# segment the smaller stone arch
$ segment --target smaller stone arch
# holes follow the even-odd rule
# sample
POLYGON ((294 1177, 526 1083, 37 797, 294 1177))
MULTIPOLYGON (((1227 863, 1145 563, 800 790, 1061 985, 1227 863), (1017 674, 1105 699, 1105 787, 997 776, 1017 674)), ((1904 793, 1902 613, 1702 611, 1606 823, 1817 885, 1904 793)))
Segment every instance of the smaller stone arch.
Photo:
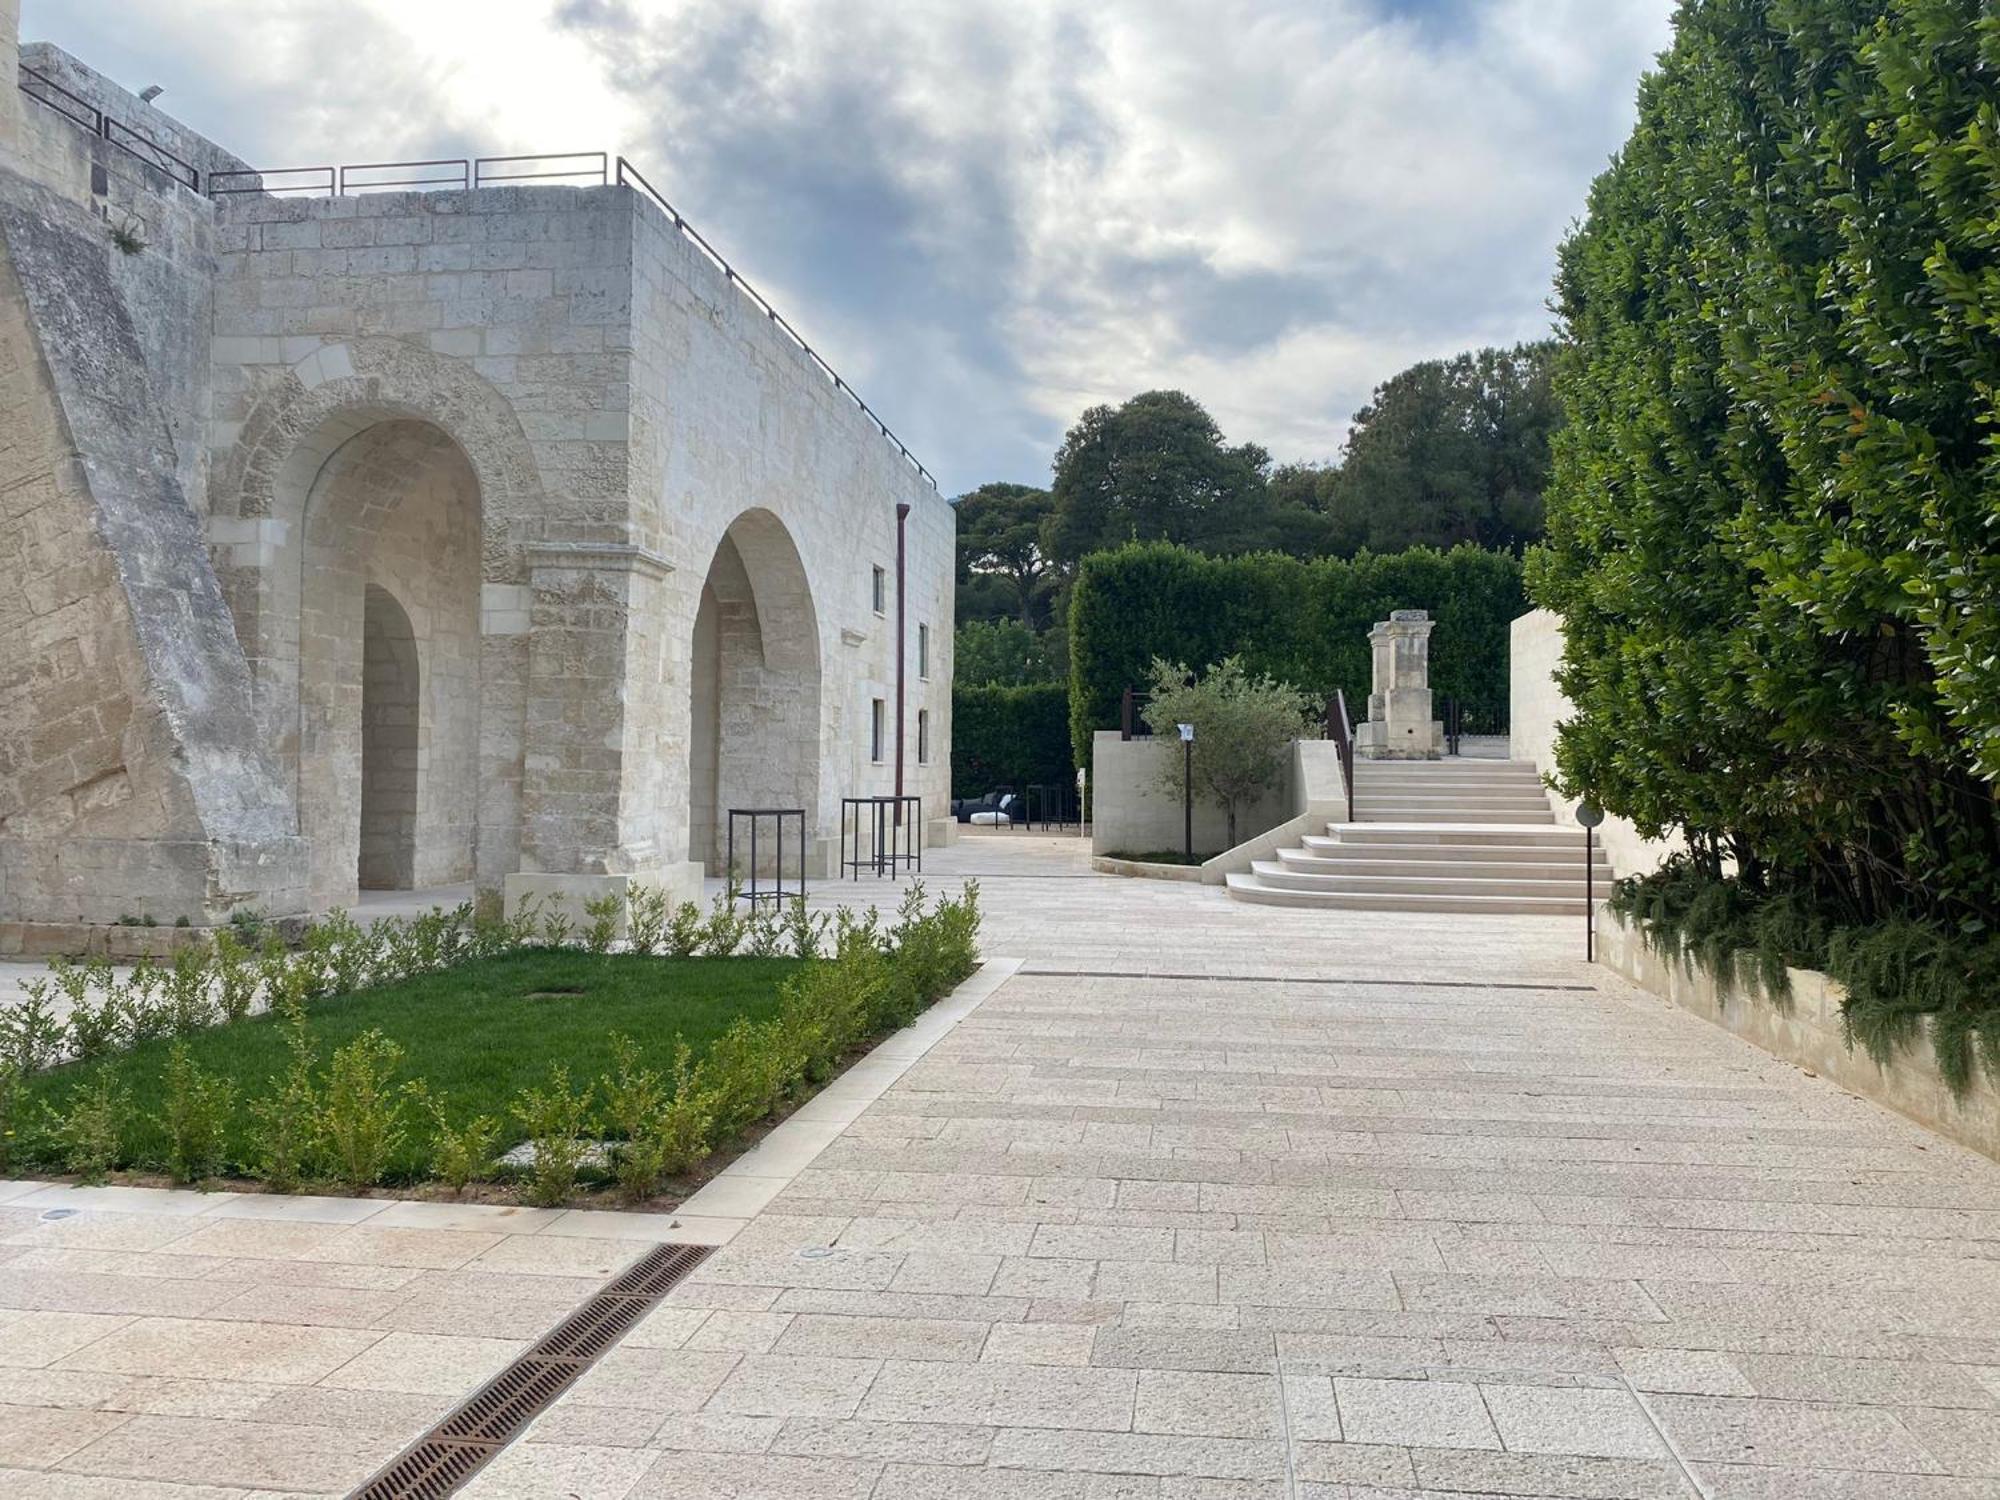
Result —
POLYGON ((260 728, 291 770, 299 830, 310 842, 314 901, 321 905, 350 898, 358 879, 421 886, 477 878, 496 882, 518 859, 518 810, 498 805, 519 783, 522 736, 514 680, 526 681, 525 634, 487 637, 483 620, 486 584, 527 594, 521 539, 541 534, 547 508, 535 456, 507 398, 463 361, 400 339, 364 338, 329 342, 287 369, 269 372, 212 484, 214 552, 252 669, 260 728), (363 857, 361 845, 388 825, 364 777, 363 655, 371 612, 385 618, 374 590, 384 590, 408 615, 420 686, 414 752, 417 796, 404 855, 363 857), (404 496, 441 489, 452 493, 395 519, 404 496), (491 851, 481 849, 481 824, 495 822, 491 851), (505 723, 487 709, 496 700, 514 707, 505 723), (495 787, 495 807, 482 808, 481 787, 495 787))
POLYGON ((725 815, 730 807, 797 807, 806 811, 809 839, 819 837, 821 661, 818 616, 802 559, 785 523, 768 509, 756 508, 739 514, 716 541, 704 578, 694 624, 689 693, 689 859, 720 873, 726 836, 725 815))

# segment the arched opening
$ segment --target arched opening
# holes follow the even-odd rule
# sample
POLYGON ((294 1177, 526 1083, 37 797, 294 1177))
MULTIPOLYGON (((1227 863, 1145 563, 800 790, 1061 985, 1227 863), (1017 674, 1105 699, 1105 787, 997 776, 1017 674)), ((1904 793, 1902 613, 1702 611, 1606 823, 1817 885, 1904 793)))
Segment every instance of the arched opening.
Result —
POLYGON ((363 425, 333 448, 312 481, 305 505, 299 560, 297 777, 301 833, 309 840, 314 900, 322 906, 350 900, 357 888, 419 888, 471 880, 474 873, 479 781, 481 525, 479 484, 462 451, 442 430, 425 421, 390 416, 363 425))
POLYGON ((408 889, 414 886, 421 688, 419 659, 409 616, 390 591, 372 582, 365 590, 361 709, 361 778, 358 883, 361 889, 408 889))
POLYGON ((818 835, 820 743, 820 657, 817 618, 803 565, 785 525, 769 511, 751 510, 736 518, 719 542, 707 572, 694 625, 690 694, 689 775, 690 801, 688 858, 716 874, 723 871, 727 810, 733 807, 804 808, 809 838, 818 835))

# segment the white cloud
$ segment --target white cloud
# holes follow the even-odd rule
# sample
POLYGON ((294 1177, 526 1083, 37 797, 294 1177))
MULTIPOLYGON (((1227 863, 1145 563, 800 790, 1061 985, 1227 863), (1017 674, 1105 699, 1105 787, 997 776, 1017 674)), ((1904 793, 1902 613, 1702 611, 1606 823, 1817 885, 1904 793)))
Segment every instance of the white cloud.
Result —
POLYGON ((1666 41, 1672 0, 568 0, 151 0, 26 0, 23 35, 50 37, 127 83, 166 82, 174 112, 258 164, 585 147, 624 149, 808 333, 953 489, 994 477, 1040 479, 1057 438, 1084 404, 1180 384, 1208 404, 1233 438, 1259 440, 1283 458, 1332 456, 1349 415, 1373 385, 1413 359, 1542 333, 1555 244, 1629 122, 1637 74, 1666 41))

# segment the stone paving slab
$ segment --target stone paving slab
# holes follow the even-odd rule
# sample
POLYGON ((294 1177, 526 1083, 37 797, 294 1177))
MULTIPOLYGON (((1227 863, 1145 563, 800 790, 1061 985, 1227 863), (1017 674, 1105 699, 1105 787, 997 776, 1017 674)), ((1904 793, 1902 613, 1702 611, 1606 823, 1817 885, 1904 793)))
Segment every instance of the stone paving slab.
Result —
MULTIPOLYGON (((1235 905, 1208 888, 1089 876, 1080 843, 1003 832, 930 853, 930 883, 981 876, 988 950, 1022 961, 847 1095, 836 1093, 740 1179, 757 1185, 741 1216, 689 1221, 723 1246, 463 1493, 479 1497, 839 1496, 1115 1500, 1404 1500, 1443 1495, 1555 1500, 1986 1500, 2000 1493, 2000 1168, 1771 1059, 1582 963, 1580 921, 1299 912, 1235 905)), ((162 1194, 146 1202, 27 1184, 0 1186, 0 1495, 135 1500, 343 1493, 633 1255, 654 1215, 562 1214, 162 1194)), ((816 891, 815 905, 896 895, 864 882, 816 891)))

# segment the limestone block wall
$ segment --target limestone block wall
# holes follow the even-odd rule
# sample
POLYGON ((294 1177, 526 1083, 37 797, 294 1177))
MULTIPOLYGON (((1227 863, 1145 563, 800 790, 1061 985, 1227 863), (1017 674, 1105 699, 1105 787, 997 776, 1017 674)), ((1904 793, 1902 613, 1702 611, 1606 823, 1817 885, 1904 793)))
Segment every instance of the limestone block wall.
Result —
MULTIPOLYGON (((1564 650, 1562 620, 1552 612, 1538 609, 1513 620, 1510 637, 1510 759, 1533 762, 1544 773, 1554 772, 1556 729, 1573 708, 1554 679, 1564 650)), ((1618 877, 1649 874, 1681 845, 1679 839, 1649 840, 1626 819, 1608 815, 1596 832, 1618 877)), ((1548 798, 1557 822, 1575 827, 1574 802, 1549 791, 1548 798)))
MULTIPOLYGON (((1 691, 0 852, 0 918, 10 891, 49 921, 100 821, 116 821, 132 877, 92 866, 92 889, 109 908, 210 920, 247 895, 284 912, 349 900, 359 881, 406 884, 656 880, 685 889, 714 854, 719 810, 744 803, 804 806, 824 870, 840 796, 891 791, 900 731, 906 787, 940 817, 948 795, 954 543, 952 510, 848 397, 648 200, 623 187, 523 187, 306 199, 244 194, 209 201, 10 89, 0 116, 0 208, 9 430, 0 436, 0 557, 47 584, 0 613, 1 691), (906 511, 907 590, 896 598, 897 511, 906 511), (899 601, 908 695, 896 721, 899 601), (20 873, 60 846, 68 874, 20 873)), ((36 67, 210 173, 243 164, 54 48, 28 49, 36 67)), ((14 3, 0 0, 0 69, 14 66, 14 3)))
MULTIPOLYGON (((649 201, 638 200, 633 231, 632 467, 636 539, 672 562, 666 675, 675 685, 689 681, 704 585, 724 582, 716 566, 726 536, 734 544, 758 627, 758 642, 718 658, 720 713, 714 755, 720 805, 803 805, 818 842, 821 868, 836 840, 840 797, 889 793, 894 785, 896 507, 908 504, 905 631, 904 785, 935 819, 948 807, 955 522, 950 508, 843 393, 649 201), (813 742, 806 757, 760 755, 749 725, 807 725, 813 742), (877 700, 884 705, 888 735, 875 759, 870 720, 877 700), (928 676, 919 673, 918 625, 930 628, 928 676), (918 711, 928 714, 927 763, 917 760, 918 711), (873 572, 887 575, 883 611, 874 609, 873 572), (817 713, 801 714, 792 699, 813 692, 816 676, 817 713)), ((694 768, 711 758, 698 722, 666 700, 649 711, 659 753, 650 763, 634 757, 632 806, 652 809, 658 843, 668 847, 682 828, 694 830, 694 858, 700 859, 712 813, 694 810, 694 768)), ((728 586, 716 589, 718 647, 729 646, 728 586)))
MULTIPOLYGON (((457 514, 473 528, 478 565, 477 686, 469 698, 427 678, 435 711, 469 702, 477 770, 459 780, 472 804, 439 817, 476 828, 476 878, 492 887, 518 868, 637 867, 649 857, 629 850, 619 824, 619 694, 627 676, 627 593, 633 582, 625 455, 630 194, 622 189, 535 188, 286 200, 247 196, 221 204, 214 351, 217 397, 209 436, 215 467, 209 535, 257 678, 260 718, 292 764, 299 764, 302 707, 296 576, 307 516, 328 498, 314 488, 329 457, 383 421, 424 422, 460 450, 474 481, 457 514)), ((340 897, 341 861, 329 856, 319 884, 323 900, 340 897)), ((318 809, 307 795, 300 819, 345 812, 344 802, 318 809)))

